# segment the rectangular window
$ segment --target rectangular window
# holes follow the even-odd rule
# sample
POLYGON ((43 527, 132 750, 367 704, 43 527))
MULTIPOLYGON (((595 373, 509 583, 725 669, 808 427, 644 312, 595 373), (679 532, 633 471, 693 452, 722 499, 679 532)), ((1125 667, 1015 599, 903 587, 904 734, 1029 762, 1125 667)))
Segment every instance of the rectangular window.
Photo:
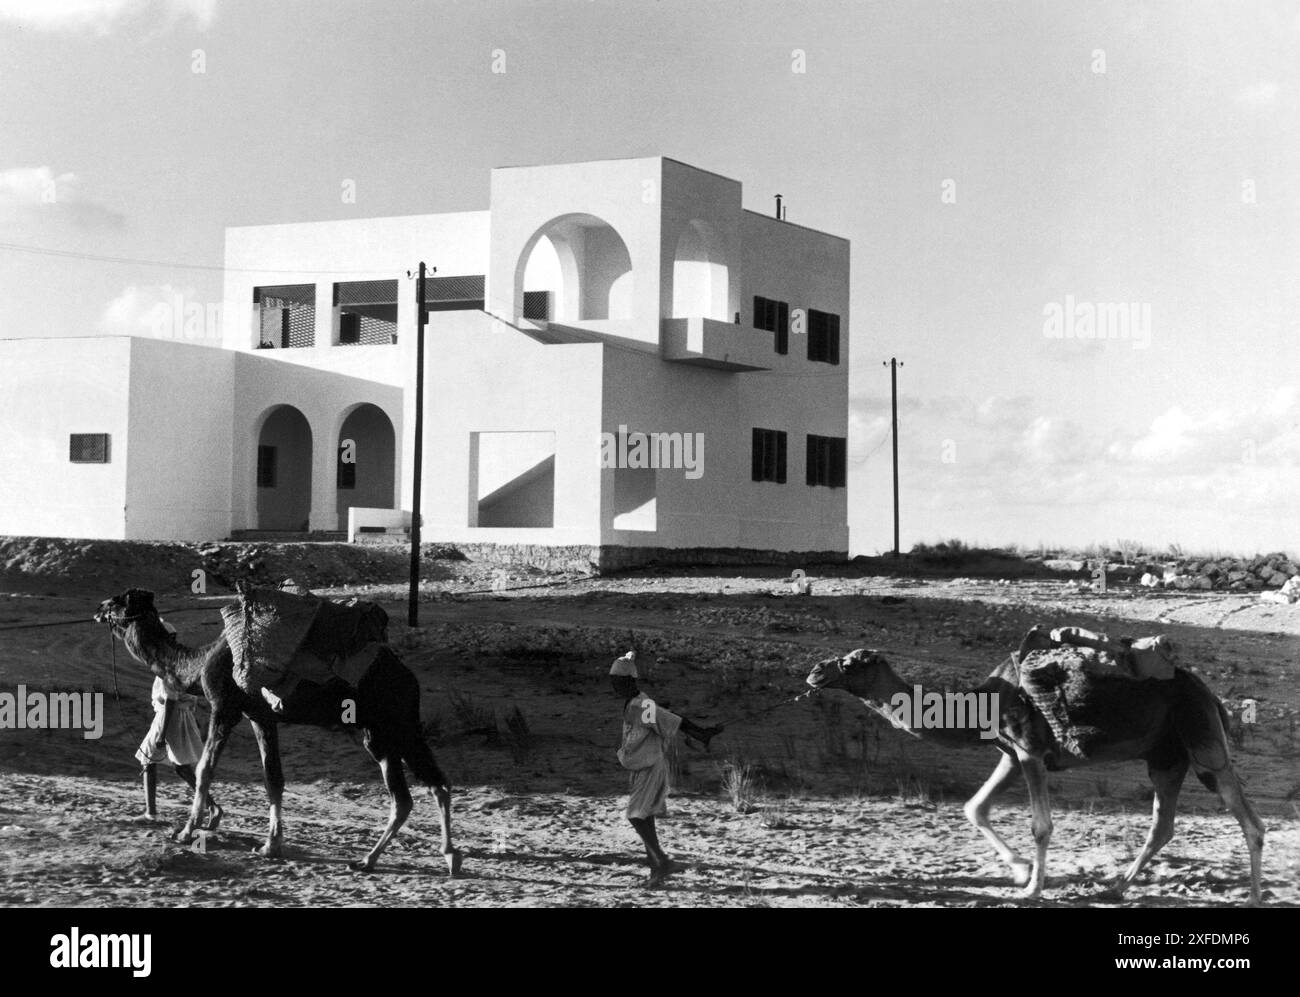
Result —
POLYGON ((808 315, 808 360, 822 362, 839 365, 839 341, 840 323, 838 315, 809 308, 808 315))
POLYGON ((259 445, 257 455, 257 487, 268 488, 276 488, 276 467, 277 447, 271 446, 259 445))
POLYGON ((787 302, 755 296, 754 301, 754 328, 774 332, 774 347, 776 353, 783 355, 788 354, 789 314, 789 306, 787 302))
POLYGON ((314 346, 315 306, 315 284, 254 287, 253 292, 259 335, 259 348, 300 348, 314 346))
POLYGON ((786 462, 787 434, 782 431, 755 428, 752 432, 752 481, 772 481, 778 483, 786 483, 786 462))
POLYGON ((70 462, 77 463, 111 463, 111 434, 70 434, 70 462))
POLYGON ((339 334, 338 345, 387 345, 396 341, 399 283, 396 279, 341 282, 333 284, 334 303, 337 309, 339 334))
POLYGON ((806 483, 811 486, 846 487, 846 439, 842 438, 808 435, 806 457, 806 483))

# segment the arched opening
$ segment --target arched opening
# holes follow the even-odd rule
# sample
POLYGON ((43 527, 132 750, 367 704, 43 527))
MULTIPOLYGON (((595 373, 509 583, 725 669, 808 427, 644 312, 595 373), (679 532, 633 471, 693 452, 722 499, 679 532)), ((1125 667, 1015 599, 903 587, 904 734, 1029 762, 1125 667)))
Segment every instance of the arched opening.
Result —
POLYGON ((272 409, 265 418, 257 437, 256 476, 256 496, 257 530, 306 531, 309 525, 311 497, 312 432, 306 417, 292 405, 281 405, 272 409))
POLYGON ((363 403, 352 410, 345 419, 340 430, 336 458, 337 507, 339 528, 346 529, 348 512, 351 507, 392 509, 394 505, 395 433, 392 422, 384 411, 374 404, 363 403))
POLYGON ((723 321, 729 321, 729 268, 716 233, 708 224, 695 219, 682 230, 675 249, 673 268, 673 295, 672 316, 678 318, 703 317, 723 321))
POLYGON ((558 218, 544 226, 526 245, 519 264, 523 295, 522 310, 525 318, 567 321, 630 319, 633 313, 633 276, 630 255, 625 242, 609 224, 594 216, 578 214, 558 218))

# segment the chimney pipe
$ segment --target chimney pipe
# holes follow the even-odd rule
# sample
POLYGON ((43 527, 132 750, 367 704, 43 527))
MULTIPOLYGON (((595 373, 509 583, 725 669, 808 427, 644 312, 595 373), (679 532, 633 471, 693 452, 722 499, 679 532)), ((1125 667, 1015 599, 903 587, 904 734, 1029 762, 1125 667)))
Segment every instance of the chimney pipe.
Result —
POLYGON ((775 195, 776 207, 775 217, 779 220, 783 218, 782 209, 782 195, 778 193, 775 195))

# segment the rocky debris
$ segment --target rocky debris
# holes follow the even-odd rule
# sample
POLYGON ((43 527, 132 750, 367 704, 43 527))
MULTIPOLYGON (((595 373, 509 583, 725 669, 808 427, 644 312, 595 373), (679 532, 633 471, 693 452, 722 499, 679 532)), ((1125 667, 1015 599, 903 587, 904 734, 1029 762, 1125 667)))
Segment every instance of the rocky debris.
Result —
MULTIPOLYGON (((0 537, 0 580, 5 588, 45 587, 56 594, 73 587, 103 588, 105 593, 136 586, 162 593, 218 594, 232 590, 241 579, 262 585, 278 583, 282 578, 293 577, 311 589, 377 584, 405 578, 410 564, 407 546, 350 545, 345 543, 247 542, 195 543, 100 540, 27 537, 0 537)), ((433 544, 422 547, 422 578, 440 580, 446 577, 449 551, 464 560, 456 549, 433 544)))
POLYGON ((1285 604, 1293 604, 1300 601, 1300 574, 1292 576, 1277 592, 1269 591, 1261 593, 1260 598, 1263 601, 1285 604))
MULTIPOLYGON (((1244 592, 1280 589, 1300 571, 1300 564, 1286 553, 1277 552, 1251 557, 1206 558, 1178 556, 1167 558, 1142 557, 1130 559, 1127 563, 1107 558, 1104 563, 1108 585, 1131 580, 1144 588, 1184 591, 1223 591, 1244 592)), ((1091 573, 1096 567, 1099 558, 1088 559, 1048 558, 1041 561, 1045 568, 1072 574, 1091 573)))

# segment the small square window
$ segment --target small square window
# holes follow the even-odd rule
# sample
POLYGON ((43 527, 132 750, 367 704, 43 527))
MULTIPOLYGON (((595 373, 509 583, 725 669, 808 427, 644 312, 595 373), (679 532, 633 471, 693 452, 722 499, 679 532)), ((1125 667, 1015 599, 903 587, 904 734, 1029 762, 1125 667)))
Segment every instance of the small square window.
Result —
POLYGON ((111 462, 111 434, 70 434, 70 462, 77 463, 101 463, 106 464, 111 462))

